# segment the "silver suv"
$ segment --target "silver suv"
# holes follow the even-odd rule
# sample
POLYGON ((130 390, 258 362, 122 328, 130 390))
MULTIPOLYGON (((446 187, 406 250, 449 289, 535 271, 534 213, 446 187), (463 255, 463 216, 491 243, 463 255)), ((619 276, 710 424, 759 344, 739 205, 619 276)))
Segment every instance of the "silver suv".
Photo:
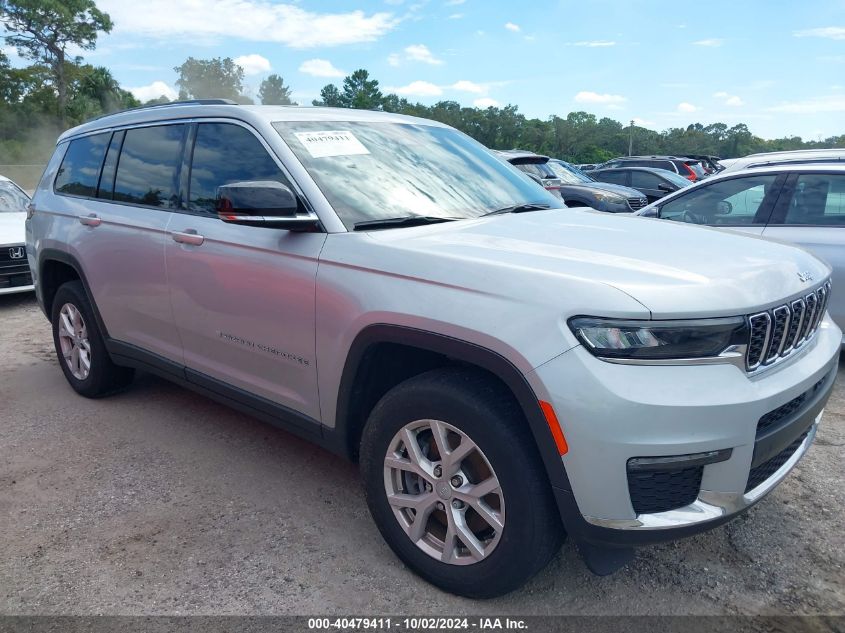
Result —
POLYGON ((101 397, 129 385, 135 368, 153 372, 296 433, 359 462, 369 508, 385 540, 410 568, 447 591, 475 597, 492 597, 516 588, 545 565, 568 533, 593 571, 608 574, 630 558, 633 546, 681 537, 716 526, 745 510, 774 488, 810 447, 835 378, 842 332, 825 314, 831 269, 807 252, 782 244, 686 225, 570 209, 467 136, 440 123, 378 112, 195 102, 140 109, 98 119, 64 133, 37 189, 27 224, 27 255, 41 306, 51 321, 60 365, 71 387, 86 397, 101 397))

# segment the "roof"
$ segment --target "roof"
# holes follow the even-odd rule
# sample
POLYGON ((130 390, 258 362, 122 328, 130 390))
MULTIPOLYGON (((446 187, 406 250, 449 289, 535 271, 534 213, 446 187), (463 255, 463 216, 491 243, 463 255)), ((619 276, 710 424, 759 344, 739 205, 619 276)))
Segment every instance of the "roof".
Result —
POLYGON ((736 177, 742 177, 755 174, 777 173, 788 172, 792 173, 821 172, 845 173, 845 163, 815 163, 809 164, 781 163, 779 164, 768 165, 733 171, 723 171, 708 178, 701 182, 711 182, 725 178, 736 177))
POLYGON ((236 119, 251 123, 310 121, 387 122, 448 127, 441 123, 421 118, 378 111, 310 106, 285 106, 239 105, 221 100, 176 102, 132 109, 100 117, 66 131, 57 139, 59 143, 71 137, 122 126, 160 121, 184 119, 220 117, 236 119))

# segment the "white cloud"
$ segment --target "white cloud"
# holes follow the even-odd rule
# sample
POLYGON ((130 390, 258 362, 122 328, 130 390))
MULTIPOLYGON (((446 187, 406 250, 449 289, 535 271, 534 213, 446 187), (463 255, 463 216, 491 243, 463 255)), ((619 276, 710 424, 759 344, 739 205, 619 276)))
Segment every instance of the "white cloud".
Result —
POLYGON ((743 100, 738 96, 730 94, 724 91, 720 91, 713 94, 713 97, 722 101, 725 105, 734 107, 743 106, 744 104, 743 100))
POLYGON ((581 47, 611 47, 616 45, 616 41, 602 40, 591 40, 589 41, 582 41, 569 43, 566 45, 581 47))
POLYGON ((240 56, 234 59, 234 63, 241 67, 246 75, 255 75, 268 72, 272 69, 270 62, 268 59, 258 54, 252 54, 248 55, 240 56))
POLYGON ((346 75, 346 72, 335 67, 330 61, 322 59, 314 58, 303 62, 299 67, 298 71, 317 77, 342 77, 346 75))
POLYGON ((652 127, 656 125, 655 122, 643 119, 638 117, 634 117, 633 120, 635 126, 642 127, 652 127))
POLYGON ((209 41, 238 39, 280 43, 296 49, 374 41, 394 28, 400 22, 393 14, 385 12, 367 14, 362 10, 334 13, 309 11, 294 4, 277 4, 265 0, 146 0, 142 9, 135 3, 124 0, 100 0, 97 7, 110 14, 115 26, 114 35, 130 33, 163 40, 178 37, 188 41, 209 41))
POLYGON ((618 104, 626 102, 627 98, 621 95, 605 94, 601 94, 589 91, 581 91, 575 95, 574 100, 579 103, 600 104, 618 104))
POLYGON ((178 95, 177 91, 171 86, 161 80, 153 82, 146 86, 128 88, 128 91, 132 93, 138 100, 144 102, 164 96, 171 100, 177 99, 178 95))
POLYGON ((521 30, 520 26, 511 22, 507 22, 504 26, 507 30, 509 30, 513 32, 518 32, 521 30))
POLYGON ((473 104, 475 107, 485 109, 491 107, 499 107, 499 102, 494 99, 487 97, 483 97, 473 101, 473 104))
POLYGON ((698 107, 690 103, 686 102, 681 102, 683 103, 679 103, 676 109, 678 112, 685 113, 690 113, 698 111, 699 109, 698 107))
POLYGON ((450 86, 452 89, 460 91, 481 94, 487 92, 487 87, 468 80, 460 80, 450 86))
POLYGON ((443 91, 441 87, 429 82, 423 81, 414 81, 407 85, 393 88, 391 87, 386 88, 386 92, 393 93, 403 96, 408 96, 429 97, 442 95, 443 91))
POLYGON ((790 102, 785 102, 773 107, 767 108, 768 111, 773 112, 799 114, 815 114, 823 112, 845 112, 845 95, 832 95, 815 97, 800 101, 790 102))
POLYGON ((387 60, 390 66, 398 67, 401 63, 401 59, 399 55, 395 53, 391 53, 393 54, 388 55, 387 60))
POLYGON ((449 18, 454 20, 456 19, 460 19, 464 17, 464 14, 462 13, 455 13, 448 16, 449 18))
POLYGON ((443 63, 440 59, 436 58, 426 46, 422 44, 408 46, 404 49, 407 59, 434 65, 439 65, 443 63))
POLYGON ((455 6, 463 4, 467 1, 465 0, 447 0, 446 5, 447 6, 455 6))
POLYGON ((834 27, 824 27, 808 29, 796 31, 792 34, 796 37, 815 37, 838 40, 845 40, 845 27, 834 27))
POLYGON ((693 42, 694 45, 708 47, 720 47, 724 42, 724 40, 716 38, 710 38, 708 39, 704 39, 693 42))

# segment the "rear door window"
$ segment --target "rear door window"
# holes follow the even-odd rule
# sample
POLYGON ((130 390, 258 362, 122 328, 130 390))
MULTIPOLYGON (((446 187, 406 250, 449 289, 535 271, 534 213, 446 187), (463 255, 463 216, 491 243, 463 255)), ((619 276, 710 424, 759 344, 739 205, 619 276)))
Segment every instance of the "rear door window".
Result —
POLYGON ((657 189, 659 184, 663 181, 656 175, 647 171, 635 170, 631 172, 631 186, 638 189, 657 189))
POLYGON ((616 184, 625 185, 627 180, 627 176, 626 172, 613 170, 614 171, 604 171, 594 174, 599 181, 616 184))
POLYGON ((845 226, 845 176, 836 174, 799 174, 793 188, 793 194, 786 210, 785 217, 777 224, 815 226, 845 226))
POLYGON ((70 142, 55 180, 55 191, 64 194, 92 197, 96 195, 97 187, 104 156, 112 133, 108 132, 75 139, 70 142))
POLYGON ((186 125, 178 124, 127 129, 119 159, 115 180, 113 200, 117 201, 154 207, 171 209, 179 207, 178 184, 186 125))

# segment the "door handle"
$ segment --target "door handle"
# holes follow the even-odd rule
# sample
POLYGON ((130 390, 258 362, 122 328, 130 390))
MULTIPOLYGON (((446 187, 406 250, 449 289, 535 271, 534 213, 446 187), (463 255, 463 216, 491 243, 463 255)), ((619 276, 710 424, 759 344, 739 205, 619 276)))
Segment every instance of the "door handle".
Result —
POLYGON ((204 241, 204 236, 197 234, 196 230, 192 229, 187 229, 183 232, 175 232, 171 234, 174 241, 178 243, 196 246, 202 245, 204 241))
POLYGON ((100 225, 102 221, 97 215, 92 213, 87 216, 79 216, 78 218, 81 224, 91 227, 96 227, 100 225))

